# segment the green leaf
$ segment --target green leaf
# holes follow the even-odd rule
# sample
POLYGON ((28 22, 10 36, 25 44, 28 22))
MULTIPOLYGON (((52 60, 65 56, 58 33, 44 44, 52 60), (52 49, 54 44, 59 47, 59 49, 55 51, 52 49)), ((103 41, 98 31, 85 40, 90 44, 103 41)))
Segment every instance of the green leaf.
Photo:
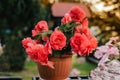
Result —
POLYGON ((64 53, 62 51, 54 50, 53 49, 53 54, 50 56, 58 57, 62 56, 64 53))

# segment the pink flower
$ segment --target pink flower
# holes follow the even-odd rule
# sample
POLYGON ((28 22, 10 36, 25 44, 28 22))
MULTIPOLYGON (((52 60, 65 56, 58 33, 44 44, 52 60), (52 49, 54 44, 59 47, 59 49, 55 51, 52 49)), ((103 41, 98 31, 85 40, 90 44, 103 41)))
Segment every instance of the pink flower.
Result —
POLYGON ((22 44, 24 48, 28 48, 28 47, 36 44, 36 41, 31 39, 30 37, 26 37, 28 38, 24 38, 22 41, 22 44))
POLYGON ((84 12, 80 7, 76 6, 77 7, 73 7, 70 11, 69 13, 72 19, 73 20, 77 22, 78 22, 82 21, 85 17, 85 13, 84 12))
POLYGON ((82 27, 84 26, 81 25, 77 25, 79 26, 75 27, 75 31, 78 33, 82 33, 82 27))
POLYGON ((64 48, 66 44, 66 38, 64 34, 60 31, 59 30, 55 30, 51 35, 50 37, 50 41, 51 47, 55 50, 62 50, 63 46, 64 48))
POLYGON ((109 49, 109 46, 101 46, 96 48, 103 53, 107 53, 109 49))
POLYGON ((116 47, 112 47, 106 52, 109 54, 113 56, 114 54, 114 56, 118 56, 119 54, 119 49, 116 47))
POLYGON ((26 51, 30 57, 30 58, 36 62, 40 62, 42 64, 47 64, 48 60, 48 55, 45 50, 44 46, 40 44, 36 44, 36 45, 31 46, 26 49, 26 51))
POLYGON ((88 46, 87 47, 88 53, 90 53, 95 49, 96 49, 98 43, 97 42, 96 38, 95 37, 91 35, 92 36, 88 38, 89 42, 88 46))
POLYGON ((96 52, 95 53, 95 57, 101 60, 99 61, 98 66, 104 66, 104 64, 108 61, 115 59, 119 59, 120 54, 119 53, 119 48, 117 44, 118 44, 117 39, 119 38, 115 37, 116 38, 112 37, 105 45, 98 47, 96 52))
POLYGON ((64 24, 70 22, 72 20, 69 14, 67 14, 69 13, 65 14, 61 21, 63 25, 64 24))
POLYGON ((70 40, 70 44, 75 53, 77 53, 82 56, 84 56, 88 53, 86 53, 87 51, 86 47, 87 47, 89 42, 87 38, 84 34, 76 33, 74 35, 70 40))
POLYGON ((83 22, 81 22, 83 26, 88 26, 88 19, 87 18, 83 20, 81 21, 83 22))
POLYGON ((32 35, 33 37, 44 31, 47 31, 48 30, 48 26, 46 21, 41 21, 39 22, 38 22, 34 29, 32 31, 32 35))
POLYGON ((88 36, 90 35, 90 31, 88 27, 83 25, 77 25, 79 26, 75 27, 75 31, 79 33, 83 33, 88 36))
POLYGON ((49 41, 47 41, 46 45, 45 43, 45 48, 47 53, 52 54, 52 49, 49 41))
POLYGON ((98 64, 98 66, 104 66, 104 63, 108 61, 109 61, 109 54, 105 54, 101 59, 98 64))
POLYGON ((48 63, 48 54, 43 54, 45 53, 41 54, 40 53, 39 59, 39 63, 41 63, 43 65, 48 63))
POLYGON ((102 58, 104 54, 100 51, 96 51, 94 55, 97 59, 98 59, 102 58))
POLYGON ((39 34, 39 31, 35 29, 33 29, 32 32, 32 37, 34 37, 39 34))

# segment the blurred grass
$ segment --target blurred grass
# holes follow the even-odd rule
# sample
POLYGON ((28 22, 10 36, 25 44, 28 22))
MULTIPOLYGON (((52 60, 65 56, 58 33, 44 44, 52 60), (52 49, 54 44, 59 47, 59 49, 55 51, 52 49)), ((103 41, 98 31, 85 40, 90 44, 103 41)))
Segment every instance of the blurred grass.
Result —
MULTIPOLYGON (((22 76, 23 80, 32 80, 33 75, 34 76, 38 76, 39 75, 38 72, 36 63, 30 60, 30 61, 25 63, 25 69, 23 71, 19 72, 0 72, 0 73, 5 74, 9 74, 15 76, 22 76)), ((76 60, 77 60, 76 56, 73 56, 72 64, 73 62, 72 66, 73 64, 73 68, 76 68, 80 71, 81 75, 89 75, 89 72, 97 66, 89 62, 86 62, 82 64, 76 64, 76 60)))
POLYGON ((24 79, 22 80, 32 80, 33 75, 34 76, 38 76, 38 72, 37 68, 36 63, 30 60, 30 61, 25 63, 25 69, 23 71, 19 72, 0 72, 0 74, 5 74, 3 75, 9 74, 13 76, 20 76, 24 79))
POLYGON ((93 64, 89 62, 87 62, 83 64, 77 64, 73 65, 73 68, 75 68, 79 70, 82 76, 83 75, 89 75, 90 71, 94 69, 96 66, 93 64))
POLYGON ((82 61, 81 64, 77 64, 77 59, 79 59, 75 57, 77 56, 73 56, 72 62, 72 64, 73 62, 72 67, 77 69, 78 70, 79 70, 81 75, 89 75, 90 71, 96 68, 98 66, 93 63, 87 61, 83 63, 82 61))

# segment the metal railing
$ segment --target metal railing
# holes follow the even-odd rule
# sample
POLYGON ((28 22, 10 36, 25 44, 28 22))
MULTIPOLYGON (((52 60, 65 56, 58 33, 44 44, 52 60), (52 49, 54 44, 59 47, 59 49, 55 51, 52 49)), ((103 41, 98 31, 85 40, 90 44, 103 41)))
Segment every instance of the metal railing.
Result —
POLYGON ((0 76, 0 80, 22 80, 22 77, 18 76, 0 76))
MULTIPOLYGON (((70 77, 66 80, 90 80, 90 77, 88 76, 78 76, 74 77, 70 77)), ((35 76, 31 78, 33 79, 31 80, 43 80, 39 78, 41 77, 36 76, 38 77, 35 76)))

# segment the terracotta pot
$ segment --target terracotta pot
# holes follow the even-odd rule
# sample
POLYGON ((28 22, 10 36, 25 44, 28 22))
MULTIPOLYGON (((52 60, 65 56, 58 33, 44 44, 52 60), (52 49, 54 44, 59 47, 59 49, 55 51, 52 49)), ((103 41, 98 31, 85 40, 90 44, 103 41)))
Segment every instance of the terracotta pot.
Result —
POLYGON ((72 63, 72 55, 64 55, 66 56, 58 57, 52 57, 51 56, 50 61, 54 62, 54 65, 55 69, 50 68, 46 66, 44 66, 38 63, 38 67, 39 73, 41 78, 47 80, 65 80, 68 76, 71 69, 72 63))

